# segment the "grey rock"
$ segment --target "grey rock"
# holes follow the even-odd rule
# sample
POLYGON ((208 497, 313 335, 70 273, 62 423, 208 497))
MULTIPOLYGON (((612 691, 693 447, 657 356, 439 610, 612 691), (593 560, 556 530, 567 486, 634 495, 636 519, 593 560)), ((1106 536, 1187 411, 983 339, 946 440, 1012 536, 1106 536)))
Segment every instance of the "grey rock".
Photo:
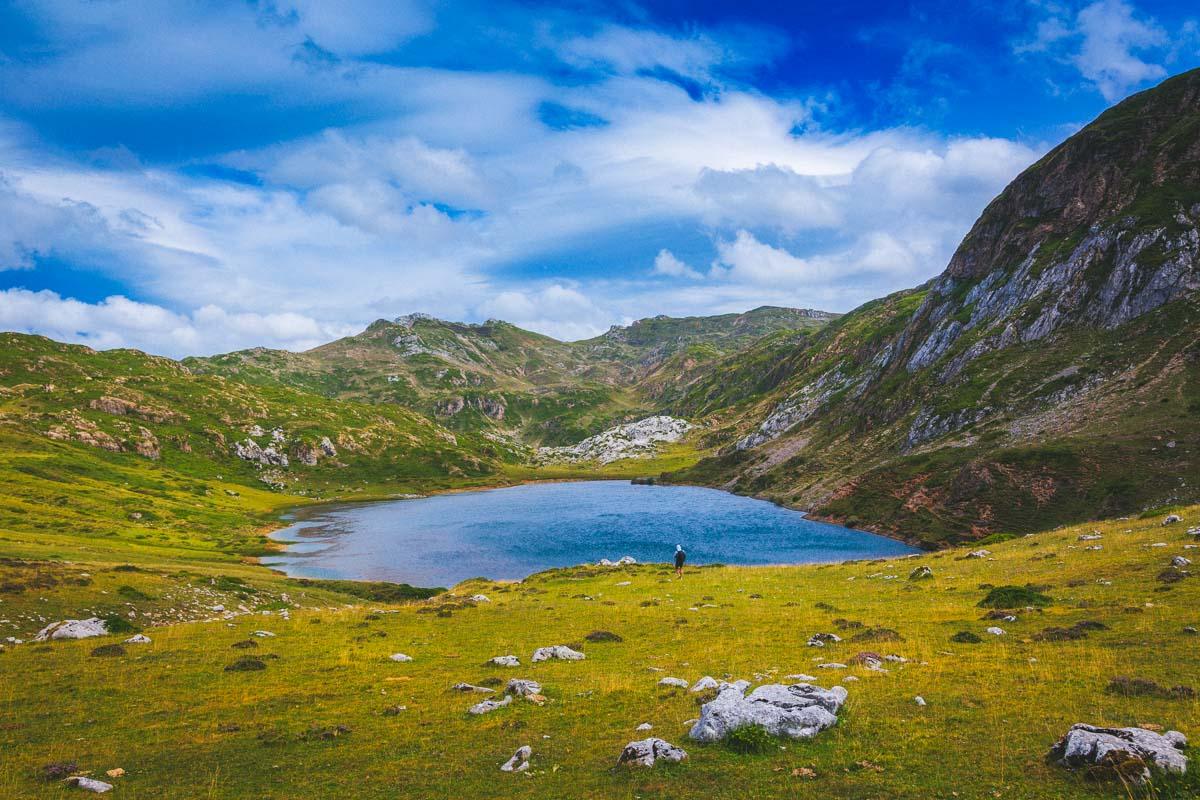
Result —
POLYGON ((928 579, 933 577, 933 570, 928 566, 922 565, 914 569, 908 576, 908 580, 913 581, 928 579))
POLYGON ((1163 519, 1162 525, 1165 526, 1178 523, 1182 521, 1182 516, 1175 514, 1169 514, 1163 519))
POLYGON ((815 633, 807 642, 807 646, 812 647, 824 647, 827 642, 837 643, 841 641, 841 637, 835 634, 829 633, 815 633))
POLYGON ((411 657, 403 653, 396 653, 389 656, 389 660, 402 663, 414 661, 411 657))
POLYGON ((649 723, 642 723, 635 727, 635 731, 643 732, 652 730, 653 726, 649 723))
POLYGON ((1140 728, 1110 728, 1079 724, 1075 724, 1051 749, 1047 759, 1064 767, 1073 768, 1100 765, 1110 753, 1126 753, 1143 761, 1148 767, 1142 778, 1148 778, 1150 766, 1176 775, 1186 773, 1188 758, 1182 752, 1188 741, 1178 730, 1160 734, 1140 728))
POLYGON ((691 692, 699 692, 711 689, 716 689, 719 685, 718 681, 710 676, 704 676, 689 688, 691 692))
POLYGON ((538 648, 533 654, 531 661, 535 663, 552 659, 569 660, 583 660, 585 655, 564 645, 557 645, 553 646, 538 648))
POLYGON ((1176 555, 1171 560, 1171 565, 1178 568, 1188 567, 1192 563, 1191 560, 1183 556, 1176 555))
POLYGON ((532 755, 532 748, 528 744, 520 747, 508 761, 500 767, 501 771, 508 772, 523 772, 529 768, 529 761, 532 755))
POLYGON ((663 687, 688 688, 690 684, 685 680, 672 677, 664 677, 658 681, 658 685, 663 687))
POLYGON ((151 639, 149 637, 139 633, 125 640, 124 643, 129 644, 147 644, 151 643, 151 639))
POLYGON ((687 758, 687 753, 680 748, 657 737, 652 737, 642 740, 631 742, 625 746, 618 760, 618 765, 652 767, 660 760, 677 764, 687 758))
POLYGON ((113 789, 113 785, 105 782, 84 776, 74 776, 67 779, 67 785, 95 793, 107 793, 113 789))
POLYGON ((460 682, 455 684, 450 688, 454 691, 469 693, 475 693, 490 694, 495 693, 495 689, 479 686, 464 682, 460 682))
POLYGON ((847 696, 847 689, 838 685, 828 690, 809 684, 800 683, 788 686, 777 684, 762 685, 746 696, 740 687, 730 685, 723 688, 715 699, 703 705, 700 718, 688 734, 694 741, 711 742, 721 740, 733 731, 748 725, 760 725, 773 735, 807 739, 836 724, 837 715, 847 696))
POLYGON ((487 662, 488 665, 508 667, 518 667, 520 664, 518 657, 514 655, 505 655, 494 657, 487 662))
POLYGON ((512 696, 506 696, 501 700, 484 700, 468 709, 468 713, 475 715, 482 715, 509 705, 512 701, 512 696))
POLYGON ((524 697, 542 694, 542 685, 536 681, 527 679, 514 679, 509 680, 504 692, 509 695, 524 697))

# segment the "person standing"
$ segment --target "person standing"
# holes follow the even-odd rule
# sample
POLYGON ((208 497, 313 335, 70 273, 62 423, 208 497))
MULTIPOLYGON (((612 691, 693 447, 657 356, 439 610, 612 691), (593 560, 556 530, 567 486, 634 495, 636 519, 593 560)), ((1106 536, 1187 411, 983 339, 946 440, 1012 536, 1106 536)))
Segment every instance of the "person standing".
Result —
POLYGON ((680 544, 677 544, 674 556, 675 570, 677 578, 682 578, 684 564, 686 560, 686 553, 680 544))

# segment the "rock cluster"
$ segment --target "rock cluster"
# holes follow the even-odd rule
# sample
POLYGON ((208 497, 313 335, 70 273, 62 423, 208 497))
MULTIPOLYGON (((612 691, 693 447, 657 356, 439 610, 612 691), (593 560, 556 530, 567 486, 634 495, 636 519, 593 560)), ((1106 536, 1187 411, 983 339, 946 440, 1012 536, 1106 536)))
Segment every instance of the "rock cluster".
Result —
POLYGON ((573 445, 561 447, 545 447, 537 449, 539 458, 544 461, 572 462, 593 461, 603 464, 622 459, 653 456, 660 444, 678 441, 695 426, 685 420, 668 416, 656 416, 611 428, 573 445))

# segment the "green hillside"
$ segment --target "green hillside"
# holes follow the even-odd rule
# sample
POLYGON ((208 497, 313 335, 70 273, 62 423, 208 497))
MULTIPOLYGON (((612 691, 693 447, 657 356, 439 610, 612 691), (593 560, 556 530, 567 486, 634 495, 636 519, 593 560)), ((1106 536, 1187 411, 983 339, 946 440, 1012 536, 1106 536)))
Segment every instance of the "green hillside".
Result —
POLYGON ((1200 71, 1192 71, 1119 104, 1018 177, 985 211, 942 275, 917 289, 867 304, 793 346, 765 344, 748 358, 728 358, 674 402, 680 412, 716 411, 719 422, 707 441, 721 452, 673 479, 717 485, 810 509, 824 517, 898 535, 931 546, 1007 531, 1035 531, 1061 523, 1128 513, 1159 505, 1200 500, 1200 89, 1200 71))
POLYGON ((452 430, 488 430, 525 444, 560 445, 573 443, 613 425, 651 415, 658 407, 639 386, 648 376, 690 368, 744 348, 763 336, 779 331, 814 330, 837 316, 821 312, 764 307, 741 314, 683 318, 657 317, 614 328, 599 337, 578 342, 562 342, 495 320, 479 325, 447 322, 420 314, 376 322, 362 333, 301 353, 257 349, 183 362, 191 369, 260 385, 285 385, 335 398, 407 406, 430 416, 452 430))

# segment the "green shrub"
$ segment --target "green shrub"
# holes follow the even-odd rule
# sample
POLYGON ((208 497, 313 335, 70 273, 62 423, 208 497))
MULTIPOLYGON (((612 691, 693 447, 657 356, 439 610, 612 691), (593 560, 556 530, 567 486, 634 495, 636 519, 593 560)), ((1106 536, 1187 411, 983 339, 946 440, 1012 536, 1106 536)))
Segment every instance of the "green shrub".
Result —
POLYGON ((950 637, 950 641, 955 643, 976 644, 981 643, 982 639, 977 635, 969 631, 960 631, 950 637))
POLYGON ((735 752, 745 754, 759 754, 769 752, 777 746, 775 739, 762 725, 748 725, 733 730, 724 740, 726 747, 735 752))
POLYGON ((126 619, 118 614, 111 614, 104 617, 103 618, 107 632, 114 634, 133 633, 141 630, 126 619))
POLYGON ((1008 609, 1032 606, 1033 607, 1042 607, 1049 606, 1053 602, 1051 598, 1030 587, 1010 586, 994 587, 984 599, 978 603, 978 607, 1008 609))

